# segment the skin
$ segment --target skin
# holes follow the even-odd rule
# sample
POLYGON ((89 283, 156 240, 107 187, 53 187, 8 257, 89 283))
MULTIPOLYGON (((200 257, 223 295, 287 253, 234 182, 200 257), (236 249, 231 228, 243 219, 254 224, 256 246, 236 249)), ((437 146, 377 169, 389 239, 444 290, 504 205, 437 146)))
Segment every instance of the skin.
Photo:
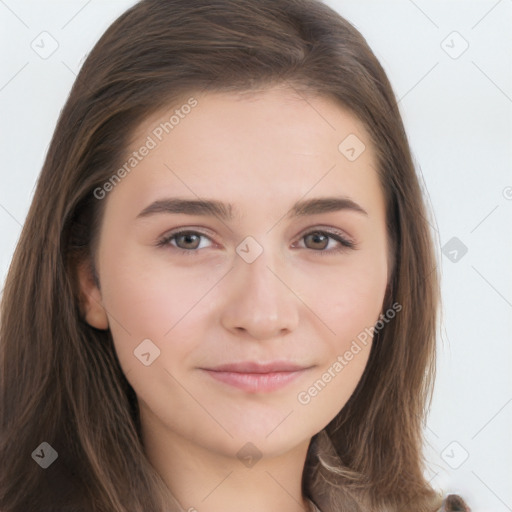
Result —
MULTIPOLYGON (((346 352, 359 333, 379 320, 388 278, 388 263, 384 197, 377 176, 374 150, 360 122, 329 98, 299 94, 284 85, 249 94, 213 93, 194 95, 199 104, 102 200, 107 201, 95 261, 100 290, 83 267, 79 277, 84 297, 84 316, 91 326, 111 330, 122 370, 138 396, 145 453, 185 510, 206 512, 307 510, 301 491, 302 472, 310 439, 336 416, 356 387, 368 359, 371 341, 307 404, 299 403, 298 394, 309 388, 346 352), (286 359, 310 368, 284 387, 272 392, 247 392, 213 379, 200 368, 247 360, 263 362, 286 359), (232 203, 236 216, 231 222, 212 216, 161 213, 137 219, 137 215, 154 200, 170 197, 195 199, 199 197, 232 203), (293 218, 284 216, 297 200, 332 196, 347 196, 367 211, 367 216, 349 209, 293 218), (351 133, 365 143, 366 149, 351 163, 337 147, 351 133), (236 248, 249 235, 264 249, 251 264, 237 254, 236 248), (133 353, 144 339, 150 339, 161 354, 147 367, 133 353), (333 238, 316 240, 308 233, 336 229, 357 246, 334 253, 341 245, 333 238), (158 240, 178 227, 204 233, 204 237, 175 237, 167 246, 157 247, 158 240), (236 454, 249 441, 248 454, 262 457, 249 468, 236 454)), ((169 119, 170 111, 157 113, 139 126, 129 150, 139 149, 159 123, 169 119)))

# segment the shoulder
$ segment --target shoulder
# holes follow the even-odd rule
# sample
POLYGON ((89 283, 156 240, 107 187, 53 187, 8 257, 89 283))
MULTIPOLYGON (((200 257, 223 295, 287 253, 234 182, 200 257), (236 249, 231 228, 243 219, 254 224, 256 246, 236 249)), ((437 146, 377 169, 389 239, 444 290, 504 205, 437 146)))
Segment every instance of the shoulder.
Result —
POLYGON ((441 507, 438 512, 471 512, 471 510, 464 500, 459 496, 455 494, 451 494, 446 496, 441 507))

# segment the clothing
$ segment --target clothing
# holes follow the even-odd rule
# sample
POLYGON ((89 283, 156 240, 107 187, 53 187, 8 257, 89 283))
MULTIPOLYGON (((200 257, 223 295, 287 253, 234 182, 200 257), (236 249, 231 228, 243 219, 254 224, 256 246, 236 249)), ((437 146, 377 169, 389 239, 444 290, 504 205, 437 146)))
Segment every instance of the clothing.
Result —
MULTIPOLYGON (((471 510, 465 502, 459 495, 451 494, 447 495, 443 502, 442 507, 437 512, 471 512, 471 510)), ((319 508, 310 500, 308 499, 308 504, 310 508, 310 512, 321 512, 319 508)))
POLYGON ((309 511, 306 512, 321 512, 320 510, 311 500, 307 499, 307 502, 309 506, 309 511))
POLYGON ((460 496, 453 494, 446 497, 441 508, 438 512, 471 512, 471 510, 465 502, 460 496))

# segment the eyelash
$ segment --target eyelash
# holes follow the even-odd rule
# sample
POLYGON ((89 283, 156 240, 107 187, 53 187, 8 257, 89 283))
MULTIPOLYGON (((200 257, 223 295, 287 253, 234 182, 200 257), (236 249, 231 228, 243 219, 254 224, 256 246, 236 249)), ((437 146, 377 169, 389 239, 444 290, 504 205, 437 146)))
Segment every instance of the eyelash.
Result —
MULTIPOLYGON (((340 232, 316 229, 308 232, 301 236, 301 240, 307 236, 313 234, 318 234, 327 235, 327 237, 333 239, 341 244, 341 246, 335 249, 325 250, 319 250, 309 249, 312 251, 318 253, 323 256, 341 253, 351 249, 356 249, 357 247, 356 243, 345 238, 340 232)), ((208 235, 199 231, 187 230, 179 230, 166 235, 156 242, 157 247, 172 247, 173 250, 190 255, 196 255, 199 253, 199 249, 183 249, 170 244, 171 241, 181 235, 198 235, 203 237, 210 238, 208 235)))

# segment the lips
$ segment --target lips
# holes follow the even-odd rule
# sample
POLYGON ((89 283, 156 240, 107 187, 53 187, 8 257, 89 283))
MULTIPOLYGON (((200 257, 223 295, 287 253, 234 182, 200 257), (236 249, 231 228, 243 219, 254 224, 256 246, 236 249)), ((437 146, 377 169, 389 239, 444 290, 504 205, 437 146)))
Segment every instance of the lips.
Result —
POLYGON ((215 380, 250 393, 267 392, 275 391, 284 387, 308 371, 312 367, 301 366, 294 363, 283 361, 278 361, 262 363, 249 361, 247 362, 233 363, 216 366, 212 368, 201 368, 205 373, 215 380))
POLYGON ((306 368, 306 367, 284 361, 277 361, 264 363, 260 363, 251 361, 236 363, 220 365, 212 368, 208 368, 208 370, 221 372, 244 373, 263 374, 261 373, 292 372, 302 370, 306 368))

